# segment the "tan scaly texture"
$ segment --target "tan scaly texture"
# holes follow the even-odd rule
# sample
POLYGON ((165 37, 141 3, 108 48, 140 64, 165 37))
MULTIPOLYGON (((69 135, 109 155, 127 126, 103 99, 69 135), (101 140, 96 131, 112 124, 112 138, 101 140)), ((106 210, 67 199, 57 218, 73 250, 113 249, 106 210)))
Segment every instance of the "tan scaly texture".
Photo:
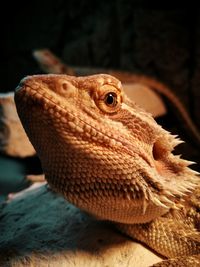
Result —
MULTIPOLYGON (((127 87, 131 85, 132 88, 134 84, 137 87, 142 85, 163 96, 167 99, 173 108, 180 122, 192 143, 200 147, 200 133, 198 128, 193 121, 186 108, 182 102, 173 92, 174 90, 158 80, 148 76, 125 71, 121 71, 109 69, 105 69, 81 67, 69 66, 65 64, 62 60, 55 55, 48 49, 39 49, 33 51, 33 56, 42 70, 46 73, 64 74, 78 76, 86 75, 90 74, 106 73, 115 77, 121 81, 124 87, 124 91, 128 93, 127 87)), ((155 116, 163 115, 163 108, 157 103, 155 103, 154 108, 156 108, 155 116)), ((154 111, 152 109, 148 111, 151 113, 154 111)), ((134 94, 131 98, 135 97, 134 94)), ((140 100, 139 104, 142 104, 140 100)), ((142 93, 142 88, 140 90, 142 93)), ((146 103, 145 106, 146 109, 146 103)))
POLYGON ((103 74, 81 77, 54 74, 29 76, 22 80, 16 91, 15 98, 18 113, 24 127, 42 163, 43 170, 49 184, 52 188, 78 207, 102 219, 113 221, 120 230, 132 237, 144 243, 170 260, 154 266, 192 266, 200 266, 200 236, 199 232, 200 218, 200 191, 198 174, 188 167, 191 163, 172 153, 175 146, 183 142, 156 123, 152 116, 134 103, 124 94, 120 81, 112 76, 103 74))

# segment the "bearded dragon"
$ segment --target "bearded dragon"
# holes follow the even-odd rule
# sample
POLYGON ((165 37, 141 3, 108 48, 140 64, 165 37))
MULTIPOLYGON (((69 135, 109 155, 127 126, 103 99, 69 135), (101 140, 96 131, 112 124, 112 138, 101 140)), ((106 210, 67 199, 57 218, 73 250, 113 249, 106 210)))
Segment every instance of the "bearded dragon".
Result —
POLYGON ((103 74, 80 77, 51 74, 26 76, 20 83, 15 92, 15 101, 18 113, 26 132, 40 159, 47 182, 54 191, 62 195, 69 201, 81 209, 103 220, 112 221, 119 230, 134 239, 145 244, 165 258, 162 262, 153 266, 200 266, 200 185, 198 173, 188 166, 193 163, 173 154, 174 148, 182 142, 178 137, 173 135, 158 125, 151 115, 135 104, 125 95, 120 81, 116 78, 107 74, 103 74))
POLYGON ((188 136, 190 141, 196 146, 200 147, 200 134, 199 130, 197 126, 192 119, 182 101, 174 94, 173 89, 169 87, 165 84, 158 80, 148 76, 134 73, 126 71, 121 71, 109 69, 90 68, 84 67, 69 66, 65 63, 48 49, 38 49, 33 51, 33 56, 37 62, 41 70, 47 73, 64 74, 77 76, 77 75, 81 76, 91 74, 96 74, 104 72, 113 76, 120 80, 124 85, 133 84, 141 84, 149 88, 162 96, 166 98, 171 105, 174 110, 176 115, 188 136))

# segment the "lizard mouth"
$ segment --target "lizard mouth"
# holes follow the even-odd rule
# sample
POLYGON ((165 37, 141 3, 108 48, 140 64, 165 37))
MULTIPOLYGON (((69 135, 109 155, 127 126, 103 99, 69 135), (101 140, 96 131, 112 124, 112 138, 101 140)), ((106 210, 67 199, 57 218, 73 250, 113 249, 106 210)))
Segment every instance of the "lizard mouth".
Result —
MULTIPOLYGON (((66 100, 64 105, 63 103, 63 97, 58 94, 47 87, 42 87, 40 83, 35 82, 34 85, 26 78, 24 78, 16 89, 15 97, 20 117, 22 121, 24 120, 23 111, 23 106, 28 105, 34 109, 34 106, 40 109, 45 114, 47 119, 44 123, 48 123, 48 116, 51 124, 54 120, 61 120, 63 124, 63 130, 67 132, 71 135, 82 137, 85 139, 90 138, 93 142, 98 143, 101 145, 114 147, 117 151, 118 149, 132 156, 138 155, 141 158, 151 167, 154 168, 154 163, 153 159, 146 153, 130 142, 123 136, 112 135, 112 131, 102 131, 98 129, 98 125, 96 125, 95 121, 88 123, 87 118, 80 116, 76 115, 76 107, 73 109, 71 105, 69 109, 66 100)), ((34 111, 30 113, 33 115, 34 111)))

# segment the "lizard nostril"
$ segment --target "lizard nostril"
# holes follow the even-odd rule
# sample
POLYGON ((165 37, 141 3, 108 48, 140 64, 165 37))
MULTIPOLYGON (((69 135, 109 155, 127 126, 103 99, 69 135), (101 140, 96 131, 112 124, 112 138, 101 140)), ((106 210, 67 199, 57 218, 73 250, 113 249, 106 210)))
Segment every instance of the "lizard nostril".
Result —
POLYGON ((65 82, 64 81, 61 85, 61 87, 63 90, 67 90, 68 86, 69 85, 65 82))
POLYGON ((60 79, 58 84, 56 86, 57 92, 61 95, 67 97, 65 96, 69 97, 74 96, 74 95, 76 92, 76 87, 71 83, 69 82, 71 81, 67 81, 64 79, 60 79))

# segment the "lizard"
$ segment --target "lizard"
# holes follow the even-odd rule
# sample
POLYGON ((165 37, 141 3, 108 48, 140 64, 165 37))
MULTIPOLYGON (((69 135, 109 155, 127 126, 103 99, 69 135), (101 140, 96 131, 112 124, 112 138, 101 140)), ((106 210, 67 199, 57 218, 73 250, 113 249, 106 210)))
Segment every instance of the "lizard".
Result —
POLYGON ((189 166, 194 163, 174 154, 174 148, 182 142, 179 137, 173 135, 158 124, 150 114, 133 102, 125 95, 121 82, 116 78, 107 74, 100 74, 80 77, 57 74, 39 74, 24 77, 20 82, 15 91, 15 101, 19 117, 26 132, 40 159, 45 176, 49 186, 56 192, 61 195, 74 205, 100 219, 111 221, 119 231, 142 243, 163 256, 163 261, 153 265, 157 267, 172 266, 200 266, 200 189, 199 174, 189 166))
POLYGON ((146 86, 157 93, 166 98, 174 110, 184 129, 190 140, 193 145, 200 147, 200 132, 197 126, 192 119, 187 109, 183 103, 176 94, 174 94, 172 89, 168 86, 162 82, 150 76, 138 73, 134 73, 127 71, 121 71, 112 69, 92 68, 72 66, 68 66, 65 62, 53 53, 48 49, 37 49, 33 51, 33 56, 42 71, 46 73, 64 74, 71 75, 81 75, 96 74, 107 71, 105 72, 119 79, 122 83, 127 84, 141 84, 146 86))

